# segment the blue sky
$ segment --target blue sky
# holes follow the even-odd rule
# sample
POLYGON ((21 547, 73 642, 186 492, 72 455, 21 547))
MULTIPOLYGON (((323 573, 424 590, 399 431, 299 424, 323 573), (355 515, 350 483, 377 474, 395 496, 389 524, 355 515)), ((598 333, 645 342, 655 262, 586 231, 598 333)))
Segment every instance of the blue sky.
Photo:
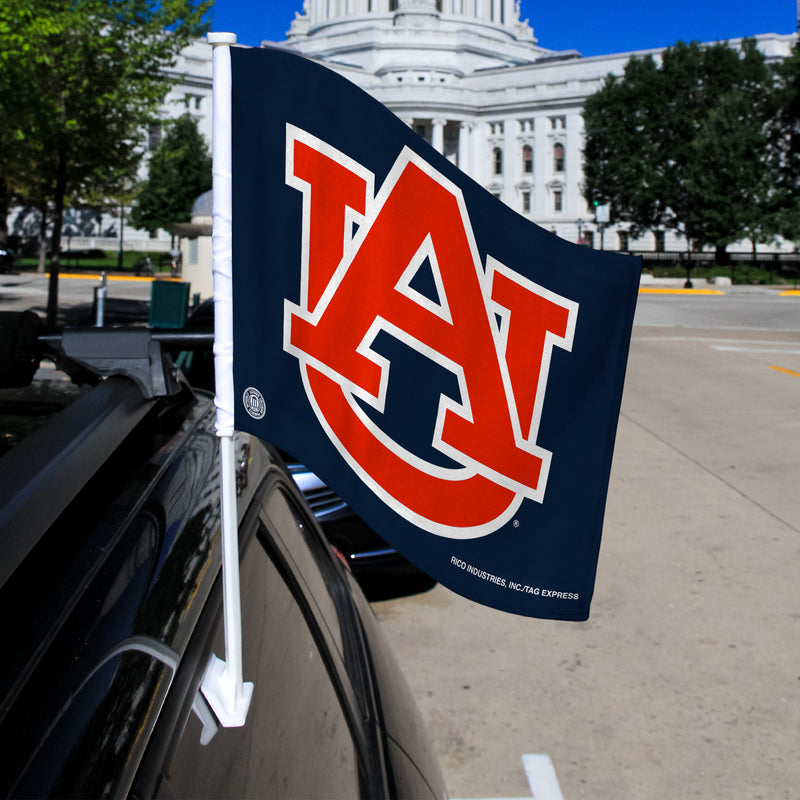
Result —
MULTIPOLYGON (((641 0, 573 0, 567 4, 548 0, 522 0, 521 17, 529 19, 540 46, 556 50, 575 48, 586 56, 670 45, 680 39, 710 41, 764 33, 791 33, 797 29, 797 0, 668 0, 664 3, 641 0)), ((241 44, 256 45, 263 39, 278 41, 283 40, 296 11, 302 9, 302 0, 216 0, 212 30, 235 32, 241 44)))

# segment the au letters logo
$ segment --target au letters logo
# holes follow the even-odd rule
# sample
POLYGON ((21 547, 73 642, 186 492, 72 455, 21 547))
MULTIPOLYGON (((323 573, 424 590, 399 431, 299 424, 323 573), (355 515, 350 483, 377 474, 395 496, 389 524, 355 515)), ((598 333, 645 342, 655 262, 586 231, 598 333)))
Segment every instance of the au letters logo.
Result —
POLYGON ((373 174, 346 154, 300 128, 286 124, 286 184, 302 193, 302 257, 300 303, 284 300, 284 350, 298 359, 305 393, 318 420, 341 456, 370 489, 400 516, 431 534, 454 539, 485 537, 510 522, 525 499, 544 502, 552 454, 536 443, 554 346, 570 352, 578 317, 578 303, 549 291, 489 255, 482 265, 462 191, 415 152, 404 147, 381 186, 376 188, 373 174), (366 409, 383 412, 392 364, 372 347, 378 334, 388 334, 455 375, 460 397, 440 396, 431 445, 456 465, 434 464, 395 441, 366 409), (422 269, 430 272, 434 293, 420 293, 414 279, 422 269))

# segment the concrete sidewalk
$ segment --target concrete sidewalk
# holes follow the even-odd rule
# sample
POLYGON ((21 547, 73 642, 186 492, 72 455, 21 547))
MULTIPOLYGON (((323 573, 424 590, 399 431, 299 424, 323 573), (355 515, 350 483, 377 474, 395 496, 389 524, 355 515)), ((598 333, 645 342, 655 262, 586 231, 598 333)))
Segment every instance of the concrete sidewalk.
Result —
POLYGON ((636 327, 617 441, 592 616, 583 624, 522 619, 473 604, 439 586, 427 594, 375 605, 420 705, 441 758, 449 791, 456 797, 531 797, 531 791, 519 758, 526 753, 548 753, 565 799, 633 800, 752 798, 783 800, 800 797, 800 585, 796 576, 800 559, 800 348, 800 334, 782 334, 788 345, 778 354, 750 347, 715 349, 713 334, 672 336, 674 329, 636 327))

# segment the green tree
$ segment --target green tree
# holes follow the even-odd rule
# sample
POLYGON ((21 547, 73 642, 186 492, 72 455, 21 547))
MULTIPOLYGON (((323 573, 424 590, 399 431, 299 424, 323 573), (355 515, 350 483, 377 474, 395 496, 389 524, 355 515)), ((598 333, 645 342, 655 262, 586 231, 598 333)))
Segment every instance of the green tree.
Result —
POLYGON ((610 202, 614 220, 628 222, 634 237, 648 230, 674 230, 686 237, 688 247, 715 246, 720 255, 728 244, 750 234, 762 240, 770 235, 771 189, 774 182, 767 138, 771 77, 764 58, 752 40, 744 41, 740 52, 723 43, 709 46, 680 43, 664 51, 659 64, 652 56, 630 59, 621 78, 609 75, 600 91, 588 99, 584 111, 586 125, 585 168, 585 195, 589 201, 610 202))
POLYGON ((203 19, 209 9, 210 0, 78 0, 3 0, 0 9, 0 112, 13 111, 10 115, 0 114, 0 146, 11 143, 0 167, 9 165, 7 187, 26 193, 39 208, 49 208, 53 222, 47 319, 49 327, 55 326, 58 297, 59 255, 65 202, 98 197, 113 198, 125 191, 136 174, 142 155, 142 133, 154 119, 172 81, 167 72, 180 50, 208 29, 203 19))
POLYGON ((774 93, 773 121, 770 130, 770 139, 773 149, 773 158, 778 175, 776 204, 778 208, 778 230, 784 237, 797 241, 800 237, 800 41, 793 46, 791 56, 776 66, 776 85, 774 93))
POLYGON ((42 62, 44 41, 54 30, 53 21, 46 17, 36 18, 35 0, 17 0, 12 2, 0 4, 0 243, 5 242, 7 234, 6 221, 11 204, 15 201, 27 177, 25 165, 38 156, 38 149, 26 134, 36 117, 26 100, 35 90, 31 77, 42 62))
POLYGON ((170 224, 190 221, 192 206, 197 197, 212 187, 212 163, 205 141, 199 132, 196 121, 187 113, 179 118, 167 124, 167 131, 159 147, 153 154, 148 165, 148 179, 142 186, 132 208, 130 218, 134 226, 153 232, 160 228, 167 229, 170 224))
POLYGON ((603 88, 587 99, 584 108, 586 135, 584 154, 584 192, 588 202, 610 203, 612 220, 628 222, 633 237, 641 236, 645 231, 662 229, 668 225, 668 208, 665 204, 663 165, 657 157, 642 157, 646 153, 656 155, 661 144, 656 133, 664 125, 660 88, 661 76, 654 59, 633 57, 627 62, 623 79, 613 75, 607 76, 603 88))

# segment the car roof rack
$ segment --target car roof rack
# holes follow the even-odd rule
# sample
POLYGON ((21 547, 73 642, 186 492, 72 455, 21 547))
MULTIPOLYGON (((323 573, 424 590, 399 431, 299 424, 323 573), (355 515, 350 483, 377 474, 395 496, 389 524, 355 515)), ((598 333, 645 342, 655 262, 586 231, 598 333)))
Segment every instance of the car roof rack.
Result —
POLYGON ((43 357, 55 358, 59 368, 78 381, 114 375, 126 375, 137 383, 148 398, 174 394, 179 389, 176 370, 168 353, 169 349, 192 350, 212 346, 214 338, 213 333, 190 331, 162 330, 138 327, 116 327, 66 328, 61 334, 45 335, 42 320, 33 311, 0 312, 0 388, 28 386, 31 382, 43 357))
POLYGON ((29 386, 42 357, 55 358, 57 366, 78 382, 98 382, 96 387, 73 402, 4 455, 0 464, 0 587, 10 577, 84 485, 96 473, 118 445, 137 425, 160 398, 179 394, 182 385, 166 347, 189 349, 208 344, 206 334, 172 332, 164 333, 145 328, 117 329, 66 329, 61 335, 38 335, 37 315, 26 312, 13 318, 6 311, 0 317, 0 387, 29 386))
POLYGON ((23 440, 0 460, 0 585, 4 584, 87 482, 110 456, 123 438, 132 431, 157 401, 143 397, 141 389, 132 381, 115 375, 82 396, 23 440))

